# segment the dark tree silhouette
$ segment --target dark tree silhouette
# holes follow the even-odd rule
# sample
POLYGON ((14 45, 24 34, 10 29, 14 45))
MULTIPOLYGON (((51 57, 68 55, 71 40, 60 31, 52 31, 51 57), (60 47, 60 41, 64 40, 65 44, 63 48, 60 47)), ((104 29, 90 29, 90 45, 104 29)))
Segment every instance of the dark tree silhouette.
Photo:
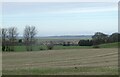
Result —
POLYGON ((107 43, 108 37, 109 36, 105 34, 100 32, 96 32, 95 35, 92 36, 93 44, 96 45, 104 43, 107 43))
POLYGON ((6 42, 7 34, 8 32, 6 28, 2 28, 2 32, 1 30, 2 34, 1 37, 2 35, 2 51, 5 51, 6 47, 6 42))
POLYGON ((112 43, 113 42, 120 42, 120 33, 113 33, 113 34, 109 36, 108 42, 112 43))
POLYGON ((93 41, 91 40, 80 40, 78 43, 79 46, 92 46, 93 45, 93 41))
POLYGON ((24 30, 24 40, 26 47, 27 51, 32 51, 33 50, 32 45, 35 43, 36 39, 35 38, 36 34, 36 30, 35 26, 26 26, 24 30))
POLYGON ((8 34, 9 46, 9 51, 14 51, 14 46, 17 39, 18 33, 17 32, 17 28, 15 27, 12 27, 8 28, 8 34))

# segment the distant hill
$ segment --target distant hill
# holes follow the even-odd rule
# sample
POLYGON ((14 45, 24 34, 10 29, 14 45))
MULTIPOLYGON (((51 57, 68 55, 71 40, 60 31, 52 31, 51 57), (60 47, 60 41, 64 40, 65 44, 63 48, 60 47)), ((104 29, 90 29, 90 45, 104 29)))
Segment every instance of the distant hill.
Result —
POLYGON ((67 35, 68 36, 64 35, 66 36, 50 36, 44 37, 40 37, 38 38, 45 39, 91 39, 92 37, 92 35, 78 35, 80 36, 67 35))
MULTIPOLYGON (((64 35, 62 36, 48 36, 40 37, 42 36, 37 36, 37 38, 44 39, 91 39, 92 37, 92 35, 74 35, 76 36, 72 35, 64 35)), ((23 37, 22 36, 18 36, 19 39, 23 39, 23 37)))

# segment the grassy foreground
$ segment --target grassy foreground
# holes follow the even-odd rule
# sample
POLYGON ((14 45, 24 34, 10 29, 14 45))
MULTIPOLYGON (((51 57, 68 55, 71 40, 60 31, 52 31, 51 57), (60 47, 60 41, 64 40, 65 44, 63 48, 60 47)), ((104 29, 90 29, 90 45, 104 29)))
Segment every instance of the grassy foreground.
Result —
POLYGON ((6 75, 117 75, 118 73, 116 72, 118 72, 117 68, 113 67, 115 68, 103 67, 80 67, 76 69, 71 67, 72 68, 39 68, 41 69, 36 68, 22 69, 8 70, 10 71, 6 70, 3 70, 3 74, 6 75))
POLYGON ((47 50, 44 52, 3 52, 3 72, 1 72, 5 75, 24 75, 28 74, 33 75, 69 75, 88 75, 86 74, 91 75, 91 74, 94 75, 117 75, 118 73, 118 68, 117 70, 118 62, 118 49, 116 48, 102 48, 100 49, 75 49, 57 50, 47 50))

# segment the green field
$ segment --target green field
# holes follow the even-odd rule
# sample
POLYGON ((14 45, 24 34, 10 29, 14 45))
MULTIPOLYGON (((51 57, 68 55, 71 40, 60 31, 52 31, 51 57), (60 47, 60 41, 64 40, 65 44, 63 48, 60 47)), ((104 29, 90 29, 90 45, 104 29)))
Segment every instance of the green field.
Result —
MULTIPOLYGON (((84 49, 88 48, 92 48, 92 46, 54 46, 53 49, 54 50, 69 49, 83 49, 86 48, 84 49)), ((42 45, 38 46, 31 46, 33 47, 33 51, 39 51, 47 50, 47 47, 45 45, 42 45), (42 50, 41 49, 42 47, 42 50)), ((21 51, 19 52, 23 51, 26 51, 26 47, 24 46, 15 46, 15 51, 21 51)))
MULTIPOLYGON (((54 50, 68 49, 84 49, 93 48, 93 46, 64 46, 60 45, 62 46, 59 45, 58 46, 54 46, 53 49, 54 50)), ((100 48, 118 48, 118 44, 120 45, 120 41, 119 43, 113 43, 103 44, 99 45, 100 48)), ((42 45, 38 46, 31 46, 33 47, 33 51, 39 51, 47 50, 47 47, 45 45, 42 45), (42 49, 43 50, 41 50, 41 49, 42 49)), ((15 46, 15 51, 26 51, 26 47, 24 46, 15 46)))
POLYGON ((71 49, 51 50, 47 50, 35 52, 3 52, 3 69, 2 73, 5 75, 41 75, 79 75, 77 74, 82 75, 109 75, 107 74, 113 75, 117 75, 118 73, 117 64, 118 66, 118 49, 116 48, 105 48, 93 49, 91 48, 85 49, 81 48, 83 49, 71 49))
POLYGON ((120 47, 120 42, 116 42, 118 43, 112 43, 104 44, 98 45, 102 48, 116 48, 120 47))
POLYGON ((53 50, 47 50, 47 47, 43 45, 37 46, 33 46, 33 51, 31 52, 27 52, 25 46, 15 46, 15 51, 13 52, 3 52, 2 58, 3 62, 3 69, 2 73, 6 75, 29 75, 27 74, 34 75, 94 75, 106 75, 110 74, 113 75, 117 75, 118 73, 118 44, 120 45, 120 43, 109 43, 107 44, 102 44, 98 46, 101 48, 93 48, 93 46, 54 46, 53 50), (39 50, 42 48, 44 50, 39 50), (35 52, 36 51, 38 52, 35 52))

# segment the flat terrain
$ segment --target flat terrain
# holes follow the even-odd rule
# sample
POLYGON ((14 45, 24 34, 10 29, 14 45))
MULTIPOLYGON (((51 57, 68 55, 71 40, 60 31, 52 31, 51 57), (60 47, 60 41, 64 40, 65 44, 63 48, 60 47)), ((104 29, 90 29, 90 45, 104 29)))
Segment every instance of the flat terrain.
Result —
MULTIPOLYGON (((59 45, 55 45, 53 48, 53 50, 57 50, 70 49, 89 49, 94 47, 92 46, 65 46, 59 45)), ((103 44, 97 45, 101 48, 118 48, 119 45, 120 47, 120 42, 115 42, 117 43, 111 43, 103 44)), ((31 46, 33 47, 33 51, 42 51, 45 50, 46 52, 47 48, 46 45, 33 45, 35 46, 31 46), (43 50, 41 50, 41 49, 42 49, 43 50)), ((17 46, 13 47, 15 48, 15 52, 25 52, 26 50, 26 46, 22 45, 23 46, 17 46)))
POLYGON ((98 75, 102 74, 102 75, 106 74, 110 74, 115 75, 113 74, 118 74, 118 68, 117 70, 118 60, 118 49, 116 48, 105 48, 95 49, 89 48, 91 49, 75 49, 57 50, 49 50, 41 51, 23 52, 3 52, 3 74, 14 74, 18 75, 27 74, 36 75, 45 74, 49 75, 53 74, 56 75, 63 74, 67 75, 74 74, 85 74, 83 75, 90 74, 98 74, 98 75))

